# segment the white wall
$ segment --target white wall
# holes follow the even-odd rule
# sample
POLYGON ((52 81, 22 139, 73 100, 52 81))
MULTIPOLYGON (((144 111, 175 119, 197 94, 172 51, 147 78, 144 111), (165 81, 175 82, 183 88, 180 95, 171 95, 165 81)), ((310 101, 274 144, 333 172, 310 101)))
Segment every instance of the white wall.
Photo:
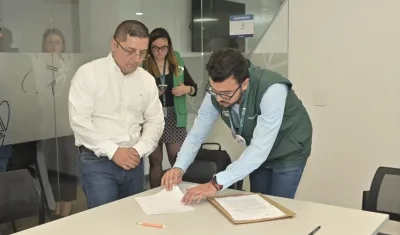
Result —
POLYGON ((79 27, 81 38, 81 52, 86 53, 92 53, 100 56, 104 56, 108 54, 110 50, 112 36, 119 22, 118 17, 118 6, 117 1, 100 0, 81 0, 79 3, 79 19, 80 23, 79 27))
POLYGON ((289 6, 289 76, 295 84, 295 89, 308 108, 314 125, 314 138, 313 151, 299 188, 296 198, 354 208, 361 208, 362 191, 368 189, 375 171, 380 166, 400 167, 398 146, 399 140, 398 135, 400 127, 399 93, 400 79, 400 16, 398 12, 400 0, 388 0, 377 3, 376 0, 353 1, 343 0, 328 1, 324 0, 290 0, 289 6), (325 106, 314 106, 318 103, 327 105, 325 106))

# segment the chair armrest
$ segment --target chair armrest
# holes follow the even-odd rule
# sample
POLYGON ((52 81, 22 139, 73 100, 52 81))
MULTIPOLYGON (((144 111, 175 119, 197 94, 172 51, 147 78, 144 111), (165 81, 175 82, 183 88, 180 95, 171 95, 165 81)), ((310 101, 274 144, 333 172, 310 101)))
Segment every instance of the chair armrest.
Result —
POLYGON ((369 211, 369 195, 370 191, 363 191, 362 202, 362 210, 367 211, 369 211))

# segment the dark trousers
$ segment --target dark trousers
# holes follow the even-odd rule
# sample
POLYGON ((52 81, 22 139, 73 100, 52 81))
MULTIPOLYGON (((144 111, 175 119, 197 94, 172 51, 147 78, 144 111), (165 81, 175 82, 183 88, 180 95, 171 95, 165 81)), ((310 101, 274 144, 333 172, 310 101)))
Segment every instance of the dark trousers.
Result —
POLYGON ((267 168, 262 165, 257 169, 250 174, 250 188, 251 192, 281 197, 289 198, 293 199, 297 190, 305 165, 304 163, 303 165, 295 167, 280 169, 275 169, 267 168))
POLYGON ((143 158, 137 167, 131 170, 127 171, 117 165, 106 157, 98 157, 91 151, 83 147, 79 147, 79 165, 81 176, 81 182, 83 190, 86 196, 89 209, 109 203, 144 191, 144 173, 143 158))

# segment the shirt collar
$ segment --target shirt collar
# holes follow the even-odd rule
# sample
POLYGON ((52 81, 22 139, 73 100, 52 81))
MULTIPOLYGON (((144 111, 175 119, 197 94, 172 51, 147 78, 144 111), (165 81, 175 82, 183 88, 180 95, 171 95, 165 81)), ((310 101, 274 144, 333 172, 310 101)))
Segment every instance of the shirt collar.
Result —
POLYGON ((121 70, 115 61, 111 52, 110 52, 107 57, 108 63, 114 71, 119 73, 123 76, 125 76, 136 73, 139 69, 138 67, 134 72, 133 72, 129 74, 125 75, 121 72, 121 70))

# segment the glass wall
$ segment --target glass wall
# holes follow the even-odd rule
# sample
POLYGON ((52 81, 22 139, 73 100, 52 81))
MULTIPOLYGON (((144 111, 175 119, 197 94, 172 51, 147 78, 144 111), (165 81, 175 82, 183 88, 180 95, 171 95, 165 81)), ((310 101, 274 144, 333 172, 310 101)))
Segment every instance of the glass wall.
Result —
MULTIPOLYGON (((180 52, 190 73, 199 87, 197 96, 188 98, 189 112, 189 123, 193 123, 194 118, 205 94, 208 77, 205 71, 205 66, 212 51, 227 46, 238 48, 258 65, 269 67, 283 64, 287 57, 286 39, 276 39, 280 47, 262 41, 277 12, 281 12, 282 0, 225 1, 221 0, 99 0, 0 0, 0 171, 28 168, 34 177, 37 188, 44 193, 48 221, 82 211, 86 209, 86 201, 79 184, 79 173, 77 169, 77 150, 69 123, 67 99, 71 80, 78 68, 89 61, 105 56, 109 53, 112 36, 117 25, 122 21, 128 19, 140 20, 151 30, 158 27, 166 28, 172 38, 174 49, 180 52), (254 36, 246 38, 230 37, 229 32, 229 20, 231 15, 254 14, 254 36), (267 48, 259 47, 267 43, 267 48)), ((36 225, 34 223, 21 222, 17 225, 21 229, 36 225)), ((287 73, 287 67, 282 66, 280 72, 287 73)), ((165 161, 164 168, 168 168, 169 164, 165 161)), ((146 175, 148 171, 146 162, 146 175)))

